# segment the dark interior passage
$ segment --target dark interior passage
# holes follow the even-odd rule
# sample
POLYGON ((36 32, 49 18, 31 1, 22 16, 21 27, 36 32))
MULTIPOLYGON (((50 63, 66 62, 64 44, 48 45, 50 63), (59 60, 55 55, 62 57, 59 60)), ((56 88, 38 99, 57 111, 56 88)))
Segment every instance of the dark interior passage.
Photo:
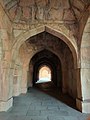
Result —
POLYGON ((74 60, 72 52, 68 45, 62 40, 59 38, 47 32, 43 32, 41 33, 29 38, 26 42, 26 46, 28 47, 28 51, 33 51, 32 52, 32 53, 30 52, 31 56, 29 64, 29 69, 28 74, 29 74, 27 86, 30 87, 30 86, 34 86, 37 81, 39 78, 39 69, 44 65, 48 66, 51 70, 51 82, 52 80, 54 84, 61 89, 63 93, 67 93, 68 94, 76 100, 77 96, 77 80, 76 70, 74 64, 74 60))
POLYGON ((53 81, 53 82, 56 86, 61 87, 62 85, 62 74, 61 65, 60 61, 57 56, 48 50, 45 49, 39 52, 33 56, 31 61, 30 64, 32 64, 33 68, 33 73, 32 78, 33 82, 32 80, 33 84, 33 87, 39 79, 39 71, 41 67, 45 65, 50 69, 51 73, 51 81, 53 81))

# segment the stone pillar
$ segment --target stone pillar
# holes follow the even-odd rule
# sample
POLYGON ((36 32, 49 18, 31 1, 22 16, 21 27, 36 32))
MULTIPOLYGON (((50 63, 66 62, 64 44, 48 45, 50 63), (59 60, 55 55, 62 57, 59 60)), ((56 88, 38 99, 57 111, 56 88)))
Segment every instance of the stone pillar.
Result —
POLYGON ((90 113, 90 69, 84 69, 86 68, 80 70, 81 81, 81 85, 80 86, 80 82, 78 79, 79 82, 77 83, 78 89, 78 93, 79 91, 78 95, 78 99, 76 100, 77 106, 79 110, 85 113, 90 113))
POLYGON ((11 47, 10 45, 11 41, 12 25, 9 18, 8 17, 5 12, 2 6, 1 5, 0 3, 0 59, 1 57, 0 62, 0 78, 1 76, 0 81, 0 111, 7 111, 12 105, 13 101, 12 94, 12 90, 13 80, 10 79, 10 74, 13 74, 11 73, 10 72, 10 65, 11 53, 10 49, 11 47))
POLYGON ((81 68, 77 68, 77 74, 76 72, 77 80, 77 92, 76 105, 79 110, 82 111, 82 104, 81 106, 82 98, 82 93, 81 82, 80 69, 81 68))
POLYGON ((0 69, 1 73, 0 86, 1 90, 0 88, 0 111, 6 111, 11 107, 12 107, 13 102, 12 93, 12 84, 13 86, 11 79, 10 81, 9 74, 10 68, 5 68, 1 67, 1 71, 0 69))
MULTIPOLYGON (((81 90, 80 92, 82 92, 78 94, 77 105, 77 106, 79 109, 80 110, 85 113, 90 113, 90 26, 89 28, 90 24, 90 16, 85 27, 84 32, 82 37, 81 52, 81 63, 80 76, 80 80, 77 81, 79 81, 81 85, 80 88, 81 86, 81 90)), ((79 92, 79 90, 77 91, 79 92)), ((78 87, 78 84, 77 85, 78 87)))

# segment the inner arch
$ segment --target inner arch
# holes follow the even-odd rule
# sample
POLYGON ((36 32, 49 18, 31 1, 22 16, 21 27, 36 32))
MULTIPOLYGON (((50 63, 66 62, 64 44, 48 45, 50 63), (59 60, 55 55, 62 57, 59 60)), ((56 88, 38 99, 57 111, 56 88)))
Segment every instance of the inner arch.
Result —
POLYGON ((51 70, 48 66, 44 64, 45 65, 40 66, 38 73, 39 71, 39 78, 36 83, 42 83, 51 81, 51 70))

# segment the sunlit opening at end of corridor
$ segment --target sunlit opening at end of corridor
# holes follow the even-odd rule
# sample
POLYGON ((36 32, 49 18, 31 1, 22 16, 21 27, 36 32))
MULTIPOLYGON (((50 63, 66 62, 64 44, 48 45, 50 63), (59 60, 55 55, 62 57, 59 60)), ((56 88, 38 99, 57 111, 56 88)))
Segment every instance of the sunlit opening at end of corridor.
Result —
POLYGON ((49 67, 45 65, 43 66, 39 69, 39 80, 35 83, 39 83, 50 82, 51 80, 51 71, 49 67))

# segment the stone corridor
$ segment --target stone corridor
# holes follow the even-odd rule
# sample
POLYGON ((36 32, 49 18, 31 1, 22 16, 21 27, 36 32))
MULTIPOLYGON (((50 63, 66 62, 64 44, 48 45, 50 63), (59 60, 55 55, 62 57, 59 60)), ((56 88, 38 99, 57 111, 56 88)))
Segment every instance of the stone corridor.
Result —
POLYGON ((67 120, 65 119, 74 120, 78 119, 80 120, 84 119, 85 120, 87 115, 80 113, 73 109, 73 104, 79 110, 83 113, 90 114, 90 0, 0 0, 0 113, 0 120, 21 119, 21 117, 25 120, 30 119, 44 119, 51 120, 55 119, 56 120, 60 119, 67 120), (27 89, 34 86, 39 79, 39 71, 43 66, 47 66, 51 71, 51 81, 58 87, 60 87, 62 94, 66 94, 73 98, 75 102, 74 102, 65 96, 63 100, 64 95, 60 96, 61 94, 57 95, 55 89, 53 93, 50 88, 47 93, 45 88, 43 91, 37 85, 38 90, 35 88, 30 89, 27 93, 27 89), (12 105, 14 101, 14 106, 12 105), (53 98, 56 97, 57 99, 53 98), (5 111, 10 110, 7 112, 5 111), (21 116, 20 118, 17 117, 21 116))
MULTIPOLYGON (((1 112, 0 115, 0 120, 86 120, 88 116, 88 114, 85 114, 78 111, 72 108, 68 105, 67 105, 61 101, 52 96, 51 96, 45 92, 51 93, 49 92, 52 91, 52 89, 53 88, 53 92, 55 88, 56 90, 56 88, 52 87, 51 89, 50 86, 49 86, 47 90, 46 85, 43 90, 43 92, 39 87, 43 86, 41 85, 42 86, 38 85, 40 86, 36 88, 30 88, 26 94, 21 94, 20 96, 16 97, 14 97, 14 100, 13 107, 6 112, 1 112)), ((54 95, 54 91, 53 93, 54 95)), ((69 99, 68 100, 69 102, 69 99)))

